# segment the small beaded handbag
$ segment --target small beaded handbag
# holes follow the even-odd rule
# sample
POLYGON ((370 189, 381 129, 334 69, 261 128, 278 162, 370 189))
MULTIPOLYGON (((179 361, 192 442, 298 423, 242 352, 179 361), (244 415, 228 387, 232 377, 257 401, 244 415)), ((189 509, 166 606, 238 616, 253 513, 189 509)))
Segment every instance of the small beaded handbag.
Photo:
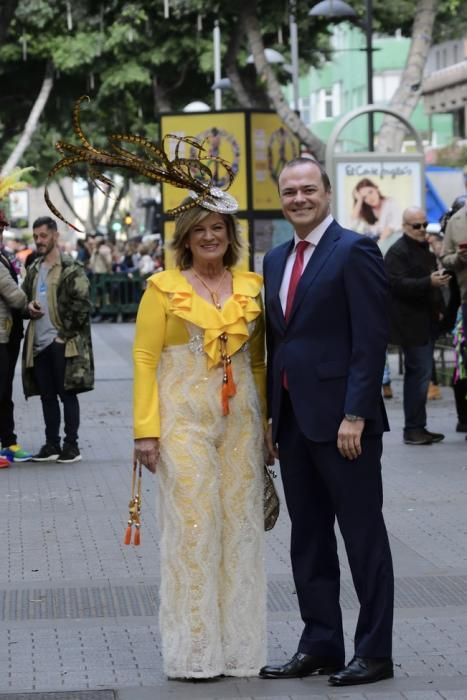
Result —
POLYGON ((265 531, 270 531, 274 526, 280 513, 280 502, 274 483, 275 473, 266 465, 264 465, 264 527, 265 531))

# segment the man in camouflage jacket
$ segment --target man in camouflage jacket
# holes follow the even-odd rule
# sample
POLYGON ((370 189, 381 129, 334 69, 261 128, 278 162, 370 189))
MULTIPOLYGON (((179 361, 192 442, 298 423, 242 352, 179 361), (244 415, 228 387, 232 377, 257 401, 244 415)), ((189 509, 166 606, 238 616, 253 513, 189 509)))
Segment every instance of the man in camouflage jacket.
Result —
POLYGON ((39 256, 29 268, 22 288, 29 300, 37 299, 43 314, 42 318, 31 321, 27 329, 23 350, 23 386, 26 397, 40 394, 45 424, 46 443, 32 459, 39 461, 75 462, 81 459, 78 444, 79 412, 78 393, 91 390, 94 386, 94 366, 89 314, 90 310, 89 285, 83 266, 71 257, 61 253, 58 244, 57 223, 51 217, 41 217, 33 223, 33 235, 39 256), (60 444, 60 412, 58 396, 63 405, 65 437, 62 448, 60 444))

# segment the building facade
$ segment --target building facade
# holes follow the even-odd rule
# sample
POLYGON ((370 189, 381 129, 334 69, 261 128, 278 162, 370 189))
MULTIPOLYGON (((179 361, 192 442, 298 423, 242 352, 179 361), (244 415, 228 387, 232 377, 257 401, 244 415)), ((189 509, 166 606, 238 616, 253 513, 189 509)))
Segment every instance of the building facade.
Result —
MULTIPOLYGON (((300 79, 300 96, 299 107, 302 118, 317 136, 326 142, 336 122, 344 115, 355 108, 367 105, 366 41, 362 31, 346 22, 333 27, 330 53, 320 68, 310 68, 309 73, 300 79)), ((373 93, 375 105, 387 106, 397 87, 406 62, 411 40, 397 33, 393 36, 373 35, 373 93)), ((452 139, 454 132, 454 118, 451 113, 426 113, 421 99, 410 120, 426 144, 435 147, 447 145, 452 139)), ((363 117, 348 124, 342 135, 346 152, 367 150, 367 120, 363 117)), ((375 128, 376 132, 384 115, 375 115, 375 128)), ((410 150, 414 144, 407 142, 404 149, 410 150)), ((289 87, 288 97, 292 103, 292 93, 289 87)))

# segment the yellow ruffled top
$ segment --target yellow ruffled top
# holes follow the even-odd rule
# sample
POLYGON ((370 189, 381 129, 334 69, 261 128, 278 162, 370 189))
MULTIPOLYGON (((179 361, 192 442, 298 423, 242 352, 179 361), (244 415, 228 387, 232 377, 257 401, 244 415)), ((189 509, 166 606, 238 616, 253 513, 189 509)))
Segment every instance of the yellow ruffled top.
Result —
POLYGON ((139 306, 133 352, 134 364, 134 438, 160 437, 160 424, 159 401, 156 372, 162 350, 167 346, 186 344, 191 340, 187 324, 191 324, 204 331, 203 346, 207 356, 207 369, 222 365, 220 336, 225 333, 227 337, 226 350, 231 357, 249 340, 252 369, 263 409, 265 405, 264 323, 261 297, 262 277, 256 273, 232 270, 233 292, 220 310, 197 294, 179 269, 156 273, 148 279, 148 285, 139 306), (248 324, 256 320, 254 330, 250 338, 248 324))

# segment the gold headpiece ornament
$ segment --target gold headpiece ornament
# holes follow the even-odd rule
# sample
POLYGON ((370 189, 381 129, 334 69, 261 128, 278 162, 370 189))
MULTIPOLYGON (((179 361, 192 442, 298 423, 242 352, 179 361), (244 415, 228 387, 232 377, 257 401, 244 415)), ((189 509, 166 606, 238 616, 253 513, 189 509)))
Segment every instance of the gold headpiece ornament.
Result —
MULTIPOLYGON (((192 202, 186 203, 168 211, 168 214, 176 215, 195 206, 221 213, 235 213, 238 209, 238 204, 234 197, 218 187, 214 186, 215 179, 210 165, 221 165, 227 173, 228 179, 226 189, 232 184, 234 173, 232 167, 222 158, 209 155, 204 147, 194 137, 182 137, 170 134, 166 135, 159 146, 140 136, 128 134, 112 134, 108 136, 109 148, 105 150, 94 147, 89 141, 81 128, 80 117, 80 105, 85 100, 91 101, 88 96, 82 96, 76 102, 73 111, 73 130, 82 145, 75 145, 58 140, 55 148, 64 156, 49 172, 48 181, 66 167, 72 175, 76 166, 85 165, 93 182, 100 189, 98 182, 110 187, 114 183, 104 174, 107 169, 118 169, 142 176, 153 182, 164 182, 179 188, 188 188, 192 202), (186 144, 196 153, 195 157, 185 158, 179 156, 181 144, 186 144), (166 153, 166 141, 175 141, 174 158, 170 160, 166 153), (143 155, 137 155, 120 144, 134 144, 142 150, 143 155)), ((44 196, 46 203, 55 216, 77 230, 72 224, 66 220, 50 200, 47 181, 44 196)))

